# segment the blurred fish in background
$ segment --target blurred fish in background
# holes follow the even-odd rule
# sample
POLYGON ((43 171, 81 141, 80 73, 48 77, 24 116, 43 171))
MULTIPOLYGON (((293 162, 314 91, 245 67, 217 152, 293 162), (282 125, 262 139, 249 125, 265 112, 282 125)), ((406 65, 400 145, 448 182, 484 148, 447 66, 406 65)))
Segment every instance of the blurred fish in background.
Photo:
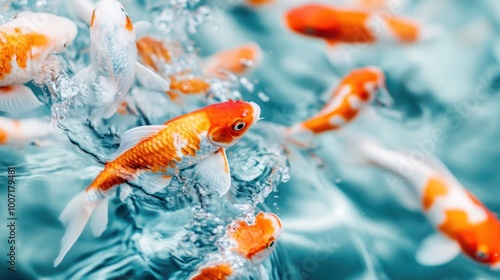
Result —
MULTIPOLYGON (((296 0, 186 0, 180 1, 116 0, 13 0, 0 3, 0 146, 0 182, 8 182, 8 166, 16 169, 16 272, 9 271, 5 253, 0 272, 5 279, 359 279, 498 279, 498 219, 500 196, 499 151, 494 144, 500 137, 495 120, 499 118, 500 60, 500 4, 496 1, 469 3, 452 1, 296 0), (106 194, 83 192, 102 171, 107 174, 106 194), (57 219, 74 196, 79 200, 72 219, 57 219), (57 268, 52 265, 62 243, 62 256, 74 245, 57 268), (125 151, 128 164, 116 165, 115 155, 125 151), (248 104, 240 113, 221 104, 248 104), (210 119, 227 125, 207 126, 201 119, 210 119), (210 145, 210 151, 212 160, 201 160, 210 145), (83 228, 88 220, 94 236, 83 228), (197 145, 187 139, 205 139, 197 145), (105 197, 106 207, 96 206, 105 197), (139 174, 152 171, 153 177, 139 174)), ((10 232, 0 226, 0 241, 6 244, 10 232)), ((0 201, 8 201, 7 190, 1 189, 0 201)), ((6 206, 0 213, 7 219, 6 206)))

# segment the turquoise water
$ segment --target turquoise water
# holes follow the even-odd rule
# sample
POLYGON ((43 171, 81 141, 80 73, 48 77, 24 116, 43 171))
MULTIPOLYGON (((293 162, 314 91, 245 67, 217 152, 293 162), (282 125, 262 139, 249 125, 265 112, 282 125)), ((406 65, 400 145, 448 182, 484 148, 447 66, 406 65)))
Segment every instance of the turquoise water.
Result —
MULTIPOLYGON (((46 105, 32 112, 8 117, 49 117, 62 129, 40 147, 33 145, 20 149, 0 147, 1 216, 7 225, 5 185, 8 165, 16 168, 16 244, 16 273, 9 272, 5 264, 8 233, 5 226, 0 227, 1 279, 185 279, 212 254, 217 254, 225 227, 237 218, 250 217, 258 210, 273 212, 282 219, 284 229, 275 251, 265 265, 270 279, 498 279, 500 274, 460 256, 448 264, 436 267, 422 267, 413 259, 419 243, 434 230, 421 213, 410 211, 401 205, 397 189, 408 187, 384 171, 351 163, 350 154, 339 139, 339 133, 327 133, 315 139, 316 147, 308 151, 291 146, 283 147, 276 130, 270 129, 266 123, 289 125, 306 118, 318 111, 326 101, 323 93, 354 67, 375 64, 383 69, 387 77, 388 89, 396 103, 389 111, 369 110, 348 127, 354 131, 366 133, 391 149, 432 153, 441 159, 459 180, 491 210, 498 213, 500 174, 497 170, 500 154, 496 144, 500 138, 496 121, 499 117, 500 61, 500 4, 495 1, 483 1, 472 4, 454 1, 402 1, 399 12, 442 27, 444 31, 437 38, 411 46, 387 45, 354 49, 351 65, 333 65, 328 61, 325 43, 291 34, 283 25, 282 15, 289 7, 306 1, 281 1, 257 9, 239 5, 237 1, 122 1, 133 21, 150 19, 154 24, 153 36, 179 42, 182 50, 171 69, 199 69, 198 57, 206 57, 220 50, 250 41, 256 41, 264 51, 263 62, 245 77, 229 77, 213 81, 215 90, 210 98, 190 100, 182 107, 169 101, 168 97, 136 86, 131 93, 145 97, 140 101, 148 105, 147 117, 114 118, 97 128, 90 128, 82 119, 85 115, 82 108, 67 97, 82 87, 69 78, 88 62, 88 53, 81 51, 89 45, 88 26, 73 17, 80 29, 74 45, 55 57, 65 67, 56 80, 48 80, 43 88, 35 92, 46 105), (240 96, 261 106, 264 121, 250 130, 238 144, 227 151, 233 178, 230 196, 218 199, 191 180, 192 169, 184 170, 170 188, 152 196, 137 189, 125 203, 116 198, 110 202, 108 229, 97 239, 86 229, 59 267, 52 268, 64 230, 57 217, 68 201, 88 185, 116 149, 120 134, 131 127, 148 123, 157 124, 210 103, 240 96), (445 132, 443 143, 429 141, 437 128, 445 132), (486 98, 478 98, 477 92, 489 92, 486 98)), ((20 10, 47 11, 68 16, 62 1, 7 1, 0 18, 3 23, 20 10)), ((242 279, 256 279, 257 273, 253 265, 242 263, 242 279)))

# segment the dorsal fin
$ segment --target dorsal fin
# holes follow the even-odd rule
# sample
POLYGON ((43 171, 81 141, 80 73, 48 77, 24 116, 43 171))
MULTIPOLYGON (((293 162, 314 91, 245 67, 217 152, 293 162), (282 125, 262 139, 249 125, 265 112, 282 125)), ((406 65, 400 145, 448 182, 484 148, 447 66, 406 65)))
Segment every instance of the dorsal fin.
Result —
POLYGON ((114 155, 113 158, 115 158, 119 156, 142 141, 151 137, 157 134, 162 130, 168 126, 165 125, 148 125, 136 127, 126 131, 122 136, 119 148, 114 155))

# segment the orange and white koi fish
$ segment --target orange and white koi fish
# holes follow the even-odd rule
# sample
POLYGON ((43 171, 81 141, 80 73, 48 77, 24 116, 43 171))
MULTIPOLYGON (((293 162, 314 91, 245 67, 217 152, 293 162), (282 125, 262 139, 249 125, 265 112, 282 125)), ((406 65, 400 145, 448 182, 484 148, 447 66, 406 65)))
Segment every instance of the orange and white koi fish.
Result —
POLYGON ((30 141, 39 139, 45 137, 53 132, 48 122, 44 122, 37 119, 29 119, 17 120, 9 119, 4 117, 0 117, 0 145, 17 146, 21 146, 25 144, 30 141))
POLYGON ((392 101, 392 99, 385 89, 385 75, 381 69, 373 66, 354 69, 342 79, 340 83, 335 89, 329 101, 319 112, 308 119, 292 126, 285 131, 286 135, 291 138, 302 135, 305 136, 316 135, 328 131, 340 129, 352 121, 367 107, 374 102, 378 102, 385 106, 389 106, 392 101))
MULTIPOLYGON (((117 110, 134 83, 135 78, 144 86, 152 90, 165 91, 169 90, 169 83, 153 71, 137 61, 136 32, 132 22, 121 3, 115 0, 101 0, 97 2, 90 18, 83 20, 89 20, 91 41, 90 52, 91 64, 79 72, 76 77, 89 85, 89 89, 82 97, 85 102, 91 109, 91 117, 93 121, 110 118, 117 110)), ((82 3, 88 3, 84 0, 72 1, 78 3, 75 7, 84 6, 82 3)), ((87 11, 81 12, 82 16, 87 15, 87 11)))
POLYGON ((325 40, 331 45, 342 43, 353 44, 368 43, 374 43, 382 41, 393 41, 401 43, 414 43, 422 39, 422 31, 419 24, 410 20, 395 16, 387 17, 380 17, 374 12, 362 10, 351 10, 336 8, 327 5, 317 4, 307 4, 293 8, 285 14, 286 25, 293 31, 306 36, 320 38, 325 40))
POLYGON ((203 65, 203 71, 205 75, 214 74, 221 70, 226 70, 238 75, 243 75, 249 70, 259 65, 262 61, 263 53, 259 45, 253 42, 250 42, 239 46, 219 52, 213 55, 206 60, 203 65))
POLYGON ((31 89, 23 84, 33 80, 40 80, 40 73, 50 53, 63 51, 67 45, 71 44, 77 33, 77 28, 75 24, 67 18, 47 13, 42 13, 22 12, 12 20, 0 26, 0 111, 11 112, 27 111, 37 107, 42 104, 35 96, 31 89))
POLYGON ((421 264, 430 266, 443 264, 454 259, 461 251, 476 262, 487 265, 494 269, 500 268, 500 222, 496 216, 458 181, 444 164, 437 159, 431 157, 421 160, 412 160, 413 156, 387 150, 371 140, 359 137, 355 139, 356 149, 360 150, 361 158, 372 164, 383 168, 401 176, 412 185, 411 194, 406 192, 406 197, 401 199, 411 208, 419 207, 438 232, 425 239, 418 250, 415 259, 421 264))
MULTIPOLYGON (((255 218, 254 224, 250 224, 243 220, 237 221, 234 225, 230 225, 227 233, 228 237, 236 244, 228 249, 237 253, 254 264, 259 266, 259 273, 265 273, 262 263, 270 256, 276 247, 277 243, 282 231, 282 225, 280 220, 275 214, 260 212, 255 218)), ((213 263, 215 264, 204 265, 198 268, 196 275, 191 278, 191 280, 216 279, 224 280, 233 275, 234 270, 229 263, 213 263)))
MULTIPOLYGON (((231 184, 230 170, 225 153, 225 149, 233 145, 243 136, 250 126, 258 121, 260 114, 260 107, 253 102, 229 101, 208 106, 190 113, 174 118, 161 125, 153 125, 136 127, 124 133, 115 158, 107 163, 104 169, 94 180, 86 190, 72 199, 60 215, 60 219, 67 228, 61 243, 60 253, 54 262, 54 266, 58 265, 80 235, 93 212, 95 211, 91 221, 91 228, 95 236, 100 236, 107 226, 107 219, 108 197, 118 185, 140 178, 143 188, 147 193, 152 194, 166 187, 171 183, 172 177, 182 169, 195 165, 195 172, 199 177, 204 179, 217 190, 221 196, 227 192, 231 184)), ((123 189, 120 198, 124 201, 131 191, 130 187, 123 189)))

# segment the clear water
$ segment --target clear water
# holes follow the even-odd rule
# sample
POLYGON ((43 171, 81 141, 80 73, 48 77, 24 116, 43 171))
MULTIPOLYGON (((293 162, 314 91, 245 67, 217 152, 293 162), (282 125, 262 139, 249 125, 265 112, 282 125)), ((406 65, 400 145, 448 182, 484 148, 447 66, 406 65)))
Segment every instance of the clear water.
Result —
MULTIPOLYGON (((164 74, 188 69, 199 71, 199 57, 205 57, 219 50, 249 41, 256 41, 264 50, 264 63, 244 78, 230 75, 212 81, 212 94, 206 99, 193 99, 181 107, 169 101, 168 97, 135 86, 132 92, 148 108, 147 117, 114 117, 100 127, 88 127, 84 106, 72 96, 84 87, 69 78, 88 62, 88 54, 81 51, 89 44, 88 27, 79 21, 79 34, 74 44, 65 52, 52 57, 53 63, 62 63, 62 70, 51 74, 37 96, 48 105, 30 113, 11 117, 34 117, 50 116, 63 133, 53 136, 43 147, 29 146, 23 149, 0 147, 0 167, 15 166, 17 171, 17 273, 10 273, 5 266, 6 228, 2 225, 0 232, 2 260, 0 279, 185 279, 201 264, 225 246, 223 235, 228 224, 238 218, 250 219, 257 210, 274 212, 282 219, 284 230, 276 250, 265 264, 270 279, 498 279, 500 275, 461 256, 448 264, 437 267, 422 267, 415 262, 414 255, 420 241, 434 231, 422 214, 408 211, 399 202, 397 188, 407 187, 383 171, 349 164, 349 154, 342 146, 336 133, 328 133, 315 139, 316 147, 309 151, 279 145, 277 131, 263 124, 251 129, 237 145, 227 151, 233 177, 233 185, 229 196, 221 199, 191 179, 192 170, 184 170, 169 189, 151 196, 137 189, 125 203, 114 198, 110 204, 110 225, 101 238, 94 238, 87 229, 58 268, 51 268, 64 230, 57 217, 68 201, 88 185, 116 149, 122 132, 136 125, 161 123, 175 116, 216 101, 241 98, 259 103, 265 122, 288 126, 315 113, 325 102, 323 94, 354 66, 377 65, 384 69, 388 82, 388 89, 395 98, 395 106, 391 112, 370 111, 350 125, 350 129, 368 133, 393 149, 429 152, 439 157, 465 186, 480 198, 492 211, 499 212, 500 174, 497 170, 500 154, 496 144, 500 137, 495 120, 499 119, 500 59, 500 4, 494 0, 470 3, 453 1, 400 1, 400 12, 443 27, 445 31, 438 38, 409 47, 392 46, 357 48, 349 66, 331 66, 326 57, 324 43, 294 35, 285 29, 282 19, 283 11, 302 1, 278 1, 274 5, 256 9, 239 5, 239 1, 212 1, 177 0, 166 1, 122 1, 133 20, 152 20, 155 28, 153 35, 179 42, 179 54, 171 65, 165 65, 164 74), (428 144, 436 128, 445 131, 444 142, 428 144), (486 99, 479 99, 476 94, 482 90, 490 93, 486 99)), ((1 22, 5 22, 20 10, 46 11, 67 15, 62 1, 13 1, 2 4, 1 22)), ((239 267, 243 279, 256 279, 255 267, 242 261, 239 267)), ((6 218, 6 190, 1 190, 1 218, 6 218)), ((0 182, 6 182, 6 171, 0 171, 0 182)))

